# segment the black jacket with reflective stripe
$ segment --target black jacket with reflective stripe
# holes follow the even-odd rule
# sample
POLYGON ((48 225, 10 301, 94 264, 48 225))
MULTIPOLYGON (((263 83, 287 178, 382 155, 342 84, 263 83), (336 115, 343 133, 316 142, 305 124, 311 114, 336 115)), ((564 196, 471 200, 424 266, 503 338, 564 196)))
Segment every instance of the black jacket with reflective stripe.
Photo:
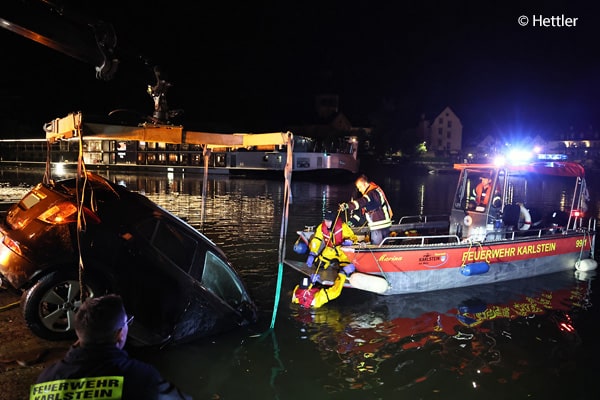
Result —
POLYGON ((108 345, 86 346, 72 346, 62 360, 46 368, 39 376, 36 383, 46 382, 64 379, 75 379, 88 377, 123 376, 123 394, 122 399, 190 399, 179 391, 177 387, 164 379, 156 368, 148 364, 130 357, 126 351, 118 349, 113 343, 108 345))

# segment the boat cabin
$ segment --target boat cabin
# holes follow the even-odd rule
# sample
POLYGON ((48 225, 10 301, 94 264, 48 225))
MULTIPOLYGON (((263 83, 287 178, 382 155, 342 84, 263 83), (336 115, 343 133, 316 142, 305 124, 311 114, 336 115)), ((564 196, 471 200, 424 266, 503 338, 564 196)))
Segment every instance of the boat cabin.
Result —
POLYGON ((572 229, 581 223, 582 212, 587 209, 587 190, 585 185, 584 170, 581 165, 570 162, 538 162, 529 164, 497 166, 492 164, 457 164, 453 166, 460 171, 456 194, 453 201, 450 218, 450 234, 456 235, 462 240, 483 241, 500 240, 509 235, 542 234, 541 230, 553 232, 568 228, 572 229))

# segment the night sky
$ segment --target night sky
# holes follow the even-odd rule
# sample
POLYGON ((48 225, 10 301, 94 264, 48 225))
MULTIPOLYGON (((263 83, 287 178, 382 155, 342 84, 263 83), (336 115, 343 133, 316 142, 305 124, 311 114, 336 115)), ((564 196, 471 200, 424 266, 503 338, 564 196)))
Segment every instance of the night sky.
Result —
MULTIPOLYGON (((431 117, 449 104, 462 120, 466 137, 489 133, 499 135, 554 135, 569 129, 598 131, 600 96, 600 13, 596 5, 554 1, 538 2, 324 1, 172 1, 157 2, 108 0, 104 1, 71 1, 64 4, 85 4, 85 12, 113 24, 119 41, 117 52, 121 64, 115 78, 107 82, 96 79, 93 67, 1 28, 0 43, 3 55, 0 72, 0 118, 23 121, 37 127, 50 120, 78 110, 104 116, 114 109, 129 109, 144 115, 152 114, 152 103, 145 86, 155 83, 153 73, 141 60, 148 60, 148 65, 159 65, 165 76, 173 85, 168 94, 169 108, 185 110, 180 122, 188 129, 252 131, 275 131, 306 121, 314 106, 314 95, 333 92, 340 95, 340 109, 354 126, 369 125, 380 110, 394 106, 402 123, 413 128, 422 112, 431 117), (570 27, 559 26, 561 16, 578 19, 570 27), (538 16, 548 18, 545 26, 532 26, 538 16), (527 26, 519 25, 520 15, 529 18, 527 26)), ((12 16, 10 8, 25 0, 4 0, 0 6, 0 17, 12 16)))

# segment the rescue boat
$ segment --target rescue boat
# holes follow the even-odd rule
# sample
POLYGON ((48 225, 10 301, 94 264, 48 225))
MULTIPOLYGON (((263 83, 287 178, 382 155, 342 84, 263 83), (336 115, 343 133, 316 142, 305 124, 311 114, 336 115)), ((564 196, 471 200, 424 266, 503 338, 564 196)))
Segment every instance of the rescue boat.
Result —
MULTIPOLYGON (((456 190, 449 216, 444 222, 419 216, 416 223, 405 217, 392 227, 392 234, 377 245, 369 243, 367 235, 363 235, 358 242, 341 248, 357 269, 347 280, 346 286, 386 295, 394 295, 432 291, 494 283, 543 275, 566 270, 589 271, 596 269, 597 263, 594 258, 596 219, 588 213, 589 194, 585 178, 585 169, 579 164, 567 161, 536 161, 520 164, 455 164, 454 168, 460 172, 456 190), (481 191, 475 188, 484 179, 490 181, 490 188, 483 199, 478 198, 481 191)), ((323 284, 331 284, 337 273, 334 267, 321 271, 309 268, 301 261, 286 259, 285 264, 307 275, 318 274, 323 284)), ((299 242, 308 244, 312 235, 310 229, 298 230, 299 242)))

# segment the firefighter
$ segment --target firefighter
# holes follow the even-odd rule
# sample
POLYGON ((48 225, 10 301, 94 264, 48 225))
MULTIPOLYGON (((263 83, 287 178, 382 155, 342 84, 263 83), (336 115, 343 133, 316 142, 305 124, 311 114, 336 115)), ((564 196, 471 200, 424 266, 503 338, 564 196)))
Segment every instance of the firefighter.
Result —
MULTIPOLYGON (((317 273, 320 268, 327 269, 333 261, 337 261, 340 271, 344 271, 348 275, 354 271, 354 267, 340 247, 353 245, 357 241, 357 237, 349 226, 337 215, 330 211, 326 211, 323 222, 316 228, 315 233, 309 244, 309 255, 306 262, 307 266, 312 268, 315 264, 317 273)), ((312 278, 314 283, 318 275, 312 278)))
POLYGON ((332 286, 326 287, 313 286, 313 284, 308 284, 308 279, 304 278, 302 285, 297 285, 294 290, 292 296, 292 303, 298 304, 304 308, 319 308, 324 304, 336 298, 340 295, 347 278, 346 273, 339 273, 332 286))

